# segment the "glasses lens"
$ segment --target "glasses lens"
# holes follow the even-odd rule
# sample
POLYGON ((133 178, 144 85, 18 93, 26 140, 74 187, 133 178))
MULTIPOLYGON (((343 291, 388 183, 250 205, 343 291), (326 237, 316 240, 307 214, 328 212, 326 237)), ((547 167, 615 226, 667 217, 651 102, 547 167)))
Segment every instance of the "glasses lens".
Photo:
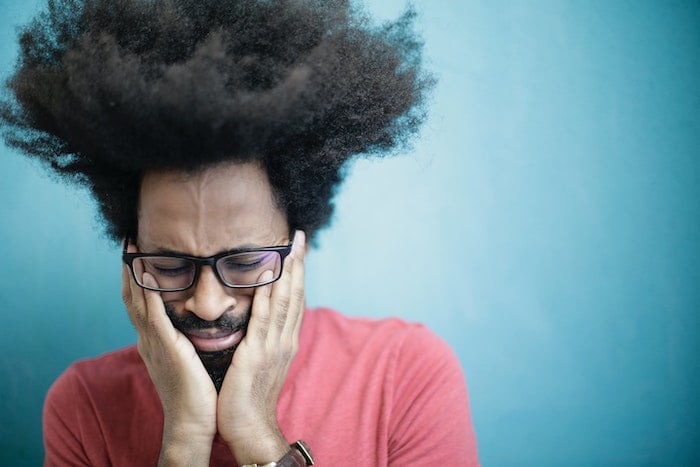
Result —
POLYGON ((133 269, 138 285, 147 286, 144 282, 143 275, 146 271, 153 276, 157 283, 156 288, 163 290, 174 290, 186 288, 192 284, 195 270, 194 263, 185 259, 160 256, 147 256, 134 259, 133 264, 133 269))
POLYGON ((263 283, 261 279, 262 274, 269 269, 272 273, 272 280, 278 279, 281 274, 281 255, 276 251, 255 251, 233 254, 219 259, 216 265, 221 276, 228 285, 233 286, 254 286, 263 283))

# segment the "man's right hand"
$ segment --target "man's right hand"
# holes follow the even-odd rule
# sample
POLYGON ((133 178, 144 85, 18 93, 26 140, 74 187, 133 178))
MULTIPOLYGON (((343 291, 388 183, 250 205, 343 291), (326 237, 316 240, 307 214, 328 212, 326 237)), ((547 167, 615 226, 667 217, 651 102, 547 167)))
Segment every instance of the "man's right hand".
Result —
MULTIPOLYGON (((217 428, 217 393, 213 383, 191 343, 184 334, 175 329, 167 315, 159 292, 144 289, 136 284, 125 264, 122 273, 122 297, 138 336, 137 349, 146 366, 161 401, 164 415, 163 435, 159 465, 208 465, 213 441, 217 428)), ((156 287, 155 279, 146 273, 143 280, 156 287)), ((137 251, 133 245, 129 245, 128 252, 137 251)))

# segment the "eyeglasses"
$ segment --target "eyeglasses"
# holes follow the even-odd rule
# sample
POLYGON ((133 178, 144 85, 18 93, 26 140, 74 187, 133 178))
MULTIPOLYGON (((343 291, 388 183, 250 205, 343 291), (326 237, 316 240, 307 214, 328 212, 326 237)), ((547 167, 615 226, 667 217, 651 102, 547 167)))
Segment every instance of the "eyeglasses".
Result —
POLYGON ((226 286, 232 288, 245 288, 261 286, 274 282, 281 277, 284 259, 291 253, 292 243, 285 246, 273 246, 254 249, 234 250, 207 257, 198 257, 175 254, 127 253, 126 248, 128 242, 126 242, 122 256, 123 262, 128 265, 136 282, 140 287, 150 290, 166 292, 182 291, 189 288, 196 282, 202 267, 206 265, 211 266, 220 281, 226 286), (157 287, 145 285, 143 275, 147 272, 156 279, 157 287), (272 272, 272 279, 263 281, 261 278, 264 272, 268 270, 272 272))

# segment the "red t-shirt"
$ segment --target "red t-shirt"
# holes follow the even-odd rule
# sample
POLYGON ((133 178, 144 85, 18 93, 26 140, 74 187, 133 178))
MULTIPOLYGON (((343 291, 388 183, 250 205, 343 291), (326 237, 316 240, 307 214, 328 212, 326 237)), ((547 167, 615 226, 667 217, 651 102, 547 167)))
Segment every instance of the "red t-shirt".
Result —
MULTIPOLYGON (((304 439, 313 451, 318 466, 371 466, 478 465, 476 442, 471 420, 464 377, 456 357, 446 344, 423 326, 396 319, 377 320, 349 318, 328 309, 306 311, 301 332, 299 349, 279 398, 277 413, 282 432, 289 441, 304 439)), ((163 417, 160 401, 136 348, 132 346, 97 358, 73 363, 49 390, 44 408, 44 437, 47 465, 156 466, 161 444, 163 417)), ((210 464, 218 466, 237 466, 234 456, 218 436, 214 440, 210 464)))

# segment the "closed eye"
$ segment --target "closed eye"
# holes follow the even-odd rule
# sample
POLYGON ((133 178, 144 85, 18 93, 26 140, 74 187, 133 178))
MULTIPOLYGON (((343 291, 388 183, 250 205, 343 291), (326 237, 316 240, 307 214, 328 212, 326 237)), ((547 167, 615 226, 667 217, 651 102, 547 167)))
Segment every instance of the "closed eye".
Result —
POLYGON ((225 260, 220 263, 222 267, 228 270, 247 271, 255 269, 259 267, 264 263, 262 259, 256 261, 246 262, 231 260, 225 260))
POLYGON ((274 252, 253 252, 233 255, 224 258, 219 262, 219 267, 231 272, 243 272, 255 270, 260 268, 276 258, 278 253, 274 252))
POLYGON ((184 262, 183 260, 175 258, 144 258, 144 261, 147 266, 146 269, 157 275, 172 277, 182 275, 187 275, 191 274, 193 267, 189 262, 184 262))

